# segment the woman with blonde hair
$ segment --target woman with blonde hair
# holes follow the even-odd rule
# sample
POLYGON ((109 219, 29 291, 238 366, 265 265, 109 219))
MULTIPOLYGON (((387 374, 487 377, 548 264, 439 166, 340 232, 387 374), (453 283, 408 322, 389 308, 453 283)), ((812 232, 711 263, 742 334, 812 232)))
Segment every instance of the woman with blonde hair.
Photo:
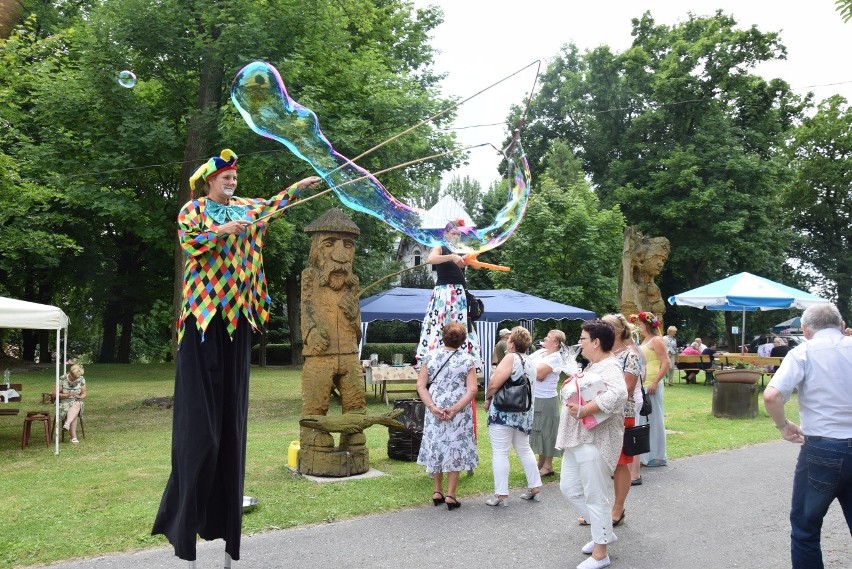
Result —
MULTIPOLYGON (((600 318, 614 327, 615 335, 615 340, 612 351, 618 362, 623 374, 628 395, 624 408, 624 428, 636 426, 636 401, 641 399, 641 363, 639 355, 634 351, 632 336, 633 327, 622 314, 609 314, 600 318)), ((613 477, 615 498, 612 508, 612 519, 614 528, 624 522, 626 510, 625 503, 631 485, 631 475, 629 467, 638 458, 634 456, 627 456, 622 449, 613 477)))
POLYGON ((667 353, 669 360, 669 368, 666 381, 667 385, 672 386, 673 384, 673 379, 676 367, 675 364, 675 359, 677 352, 677 342, 676 337, 677 329, 674 325, 667 328, 667 333, 663 339, 665 343, 667 353))
POLYGON ((512 329, 507 344, 507 354, 498 365, 489 382, 486 394, 485 409, 488 414, 488 427, 492 450, 492 463, 495 491, 495 496, 485 501, 488 506, 508 506, 509 465, 509 451, 514 447, 525 473, 528 490, 520 496, 523 500, 539 501, 542 482, 535 456, 530 446, 530 434, 532 427, 534 412, 534 404, 525 412, 500 410, 491 404, 493 397, 509 379, 517 379, 525 372, 530 379, 535 376, 531 363, 520 354, 524 354, 531 343, 530 334, 524 327, 518 326, 512 329))
POLYGON ((650 452, 641 456, 642 465, 654 467, 667 465, 666 447, 665 420, 663 402, 663 381, 670 366, 661 332, 662 323, 652 312, 641 312, 630 316, 629 321, 637 326, 643 339, 640 348, 646 364, 646 372, 645 379, 649 380, 649 384, 645 391, 650 399, 653 411, 649 417, 650 429, 650 452))
POLYGON ((79 443, 76 433, 79 418, 83 411, 84 407, 83 401, 87 395, 86 384, 83 365, 73 364, 68 369, 68 373, 60 378, 59 391, 54 390, 54 396, 59 398, 60 417, 63 418, 63 430, 69 430, 71 435, 71 443, 75 444, 79 443))
POLYGON ((531 355, 530 359, 535 369, 535 378, 533 382, 534 412, 530 443, 533 452, 538 454, 538 468, 541 476, 549 476, 554 474, 553 465, 553 458, 556 454, 555 444, 559 421, 559 403, 557 395, 557 386, 563 365, 560 350, 565 341, 565 334, 560 330, 550 330, 544 339, 542 348, 531 355))

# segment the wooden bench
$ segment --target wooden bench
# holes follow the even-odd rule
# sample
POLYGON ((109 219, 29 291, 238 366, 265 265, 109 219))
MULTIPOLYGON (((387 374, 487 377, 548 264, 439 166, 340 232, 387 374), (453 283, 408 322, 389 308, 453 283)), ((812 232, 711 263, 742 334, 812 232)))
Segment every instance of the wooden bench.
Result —
MULTIPOLYGON (((8 403, 21 403, 21 396, 20 396, 10 398, 9 402, 5 402, 0 403, 0 416, 17 416, 20 412, 20 407, 9 408, 8 403)), ((20 394, 22 390, 22 384, 10 384, 11 389, 13 389, 20 394)))
POLYGON ((675 365, 679 371, 687 372, 686 383, 695 383, 694 376, 692 381, 688 380, 691 374, 696 374, 700 371, 706 371, 711 368, 713 362, 711 356, 707 355, 689 355, 677 354, 675 357, 675 365))
POLYGON ((762 357, 755 354, 726 353, 722 354, 717 353, 716 356, 722 365, 732 367, 736 366, 737 363, 743 363, 760 366, 780 366, 784 357, 762 357))

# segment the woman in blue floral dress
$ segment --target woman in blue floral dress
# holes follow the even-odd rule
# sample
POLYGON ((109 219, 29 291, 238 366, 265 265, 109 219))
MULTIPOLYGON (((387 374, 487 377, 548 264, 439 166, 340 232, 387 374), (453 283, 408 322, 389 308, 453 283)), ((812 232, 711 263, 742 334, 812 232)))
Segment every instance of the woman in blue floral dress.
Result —
POLYGON ((478 388, 474 358, 460 348, 466 340, 466 328, 458 322, 447 324, 443 330, 443 348, 432 352, 425 357, 418 376, 417 391, 428 411, 425 415, 422 441, 417 462, 426 467, 426 471, 433 476, 434 485, 433 502, 435 506, 446 503, 448 510, 459 508, 461 504, 457 498, 456 490, 460 472, 474 469, 478 464, 478 454, 475 440, 471 405, 478 388), (446 496, 443 490, 443 475, 448 472, 446 496))

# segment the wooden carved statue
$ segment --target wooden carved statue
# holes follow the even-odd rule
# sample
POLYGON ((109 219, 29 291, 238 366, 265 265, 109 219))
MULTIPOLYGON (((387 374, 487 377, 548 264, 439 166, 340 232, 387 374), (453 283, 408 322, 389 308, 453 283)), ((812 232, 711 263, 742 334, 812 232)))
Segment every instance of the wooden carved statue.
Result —
POLYGON ((620 310, 624 315, 635 314, 641 311, 651 311, 662 320, 665 312, 665 306, 659 288, 653 280, 661 272, 670 252, 670 242, 663 237, 646 238, 635 226, 625 227, 621 271, 619 279, 620 310))
MULTIPOLYGON (((312 236, 308 266, 301 274, 301 330, 305 362, 302 373, 302 413, 298 470, 302 473, 323 476, 348 476, 369 471, 369 458, 363 429, 375 423, 389 424, 390 416, 367 417, 365 396, 358 352, 361 330, 361 319, 358 299, 359 281, 353 270, 355 241, 361 230, 340 210, 333 207, 303 229, 312 236), (343 416, 327 416, 333 388, 340 394, 343 416), (339 443, 336 447, 332 432, 341 433, 339 443)), ((394 421, 401 429, 403 424, 394 421)))

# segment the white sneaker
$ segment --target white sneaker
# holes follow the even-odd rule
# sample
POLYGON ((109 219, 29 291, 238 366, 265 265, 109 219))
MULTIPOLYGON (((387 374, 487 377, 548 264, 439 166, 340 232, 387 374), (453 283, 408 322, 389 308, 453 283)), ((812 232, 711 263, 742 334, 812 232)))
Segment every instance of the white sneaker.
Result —
POLYGON ((597 560, 592 557, 588 558, 577 566, 577 569, 602 569, 610 566, 610 561, 609 556, 607 556, 601 560, 597 560))
POLYGON ((76 438, 72 438, 70 442, 74 444, 78 444, 79 442, 79 440, 75 437, 76 438))
MULTIPOLYGON (((581 552, 585 554, 590 555, 593 551, 595 545, 595 541, 590 541, 582 547, 581 552)), ((606 544, 609 545, 615 543, 618 539, 615 533, 613 531, 611 540, 606 544)))

